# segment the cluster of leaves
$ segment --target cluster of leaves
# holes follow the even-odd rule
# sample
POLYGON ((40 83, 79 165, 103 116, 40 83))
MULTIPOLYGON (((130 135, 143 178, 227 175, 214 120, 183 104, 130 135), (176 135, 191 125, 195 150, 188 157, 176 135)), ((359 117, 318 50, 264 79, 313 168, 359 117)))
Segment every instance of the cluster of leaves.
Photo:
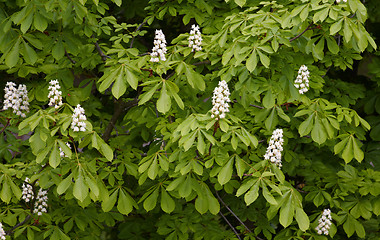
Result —
POLYGON ((0 166, 0 219, 7 234, 17 239, 197 239, 345 239, 349 238, 376 239, 380 223, 380 166, 379 155, 380 127, 379 56, 374 38, 378 32, 370 32, 379 17, 367 15, 367 9, 377 1, 350 0, 338 4, 333 0, 280 0, 276 1, 214 0, 155 0, 133 1, 109 0, 34 0, 12 1, 0 0, 0 74, 3 80, 26 84, 29 90, 30 112, 24 120, 8 111, 1 111, 0 166), (215 120, 210 115, 212 92, 221 79, 227 82, 231 92, 230 111, 225 119, 215 120), (27 176, 35 191, 39 188, 48 190, 48 212, 38 216, 33 213, 33 204, 21 200, 21 186, 27 176), (272 132, 276 127, 284 130, 283 166, 281 170, 263 158, 272 132), (163 29, 168 42, 166 62, 150 63, 149 50, 153 47, 154 29, 163 29), (62 86, 64 105, 57 109, 48 106, 48 82, 57 78, 62 86), (73 106, 81 103, 87 115, 86 132, 75 132, 70 129, 73 106), (310 90, 302 96, 294 86, 298 68, 305 64, 310 72, 310 90), (188 31, 193 23, 199 24, 203 35, 202 51, 192 52, 188 45, 188 31), (333 220, 329 236, 321 236, 314 230, 324 208, 331 208, 333 220))

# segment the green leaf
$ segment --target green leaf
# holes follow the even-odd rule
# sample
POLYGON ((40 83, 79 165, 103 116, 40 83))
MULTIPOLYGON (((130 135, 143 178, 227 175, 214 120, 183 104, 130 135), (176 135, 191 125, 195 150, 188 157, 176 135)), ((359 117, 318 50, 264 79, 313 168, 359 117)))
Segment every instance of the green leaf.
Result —
POLYGON ((88 186, 84 183, 84 179, 81 173, 79 173, 77 178, 73 180, 75 181, 73 189, 73 193, 74 197, 78 199, 79 201, 83 202, 86 197, 87 197, 88 193, 88 186))
POLYGON ((349 139, 349 137, 344 138, 341 142, 337 143, 334 147, 334 154, 338 154, 339 153, 343 150, 347 143, 349 139))
POLYGON ((301 137, 306 135, 312 130, 313 126, 314 114, 311 114, 306 120, 299 125, 299 129, 298 130, 301 137))
POLYGON ((112 83, 113 82, 115 81, 115 77, 120 74, 122 68, 121 66, 113 70, 111 70, 105 73, 104 74, 98 81, 98 82, 102 82, 101 83, 99 87, 99 91, 102 92, 106 90, 112 83))
POLYGON ((67 157, 70 158, 71 158, 72 154, 72 153, 69 147, 62 141, 58 139, 57 141, 59 145, 59 146, 67 157))
POLYGON ((32 48, 24 41, 23 40, 24 52, 24 57, 25 61, 29 64, 34 64, 37 60, 37 55, 33 48, 32 48))
POLYGON ((33 24, 36 29, 42 32, 46 29, 48 25, 47 21, 39 12, 35 12, 34 17, 34 19, 33 24))
POLYGON ((209 205, 208 207, 208 198, 202 195, 202 193, 198 193, 198 196, 196 200, 195 201, 195 207, 198 212, 202 214, 206 213, 208 209, 209 205))
POLYGON ((2 201, 8 204, 10 201, 12 195, 11 193, 11 189, 8 181, 4 180, 6 181, 3 181, 3 183, 2 188, 0 193, 0 197, 2 201))
POLYGON ((320 117, 319 119, 318 116, 315 120, 315 123, 312 130, 311 135, 312 139, 319 144, 321 144, 325 142, 327 138, 327 133, 326 135, 325 129, 321 123, 320 117))
POLYGON ((49 165, 54 168, 55 168, 60 164, 61 160, 60 153, 58 149, 57 142, 57 140, 54 144, 52 151, 49 158, 49 165))
POLYGON ((364 159, 364 155, 363 151, 359 148, 357 141, 358 143, 358 140, 352 137, 353 149, 355 159, 359 161, 360 162, 364 159))
POLYGON ((58 42, 53 46, 52 51, 52 55, 56 60, 60 60, 64 55, 65 54, 65 50, 63 45, 62 40, 58 40, 58 42))
POLYGON ((264 97, 262 102, 264 107, 268 109, 271 108, 273 108, 275 104, 275 98, 272 92, 272 90, 268 90, 264 97))
POLYGON ((267 187, 262 183, 262 192, 265 199, 272 205, 276 205, 278 204, 274 197, 272 195, 269 191, 267 187))
POLYGON ((57 187, 57 193, 60 195, 64 193, 70 186, 72 182, 72 174, 70 174, 70 175, 59 183, 57 187))
POLYGON ((161 188, 161 209, 165 212, 167 213, 171 213, 175 208, 175 203, 174 201, 166 191, 164 188, 161 188))
POLYGON ((151 99, 153 95, 161 84, 156 84, 158 85, 153 86, 150 90, 141 95, 141 97, 138 104, 139 104, 139 106, 143 104, 151 99))
POLYGON ((154 209, 156 205, 159 193, 159 189, 157 187, 150 196, 146 198, 143 204, 143 206, 146 211, 150 211, 154 209))
POLYGON ((233 158, 234 160, 233 156, 223 167, 220 171, 218 175, 218 182, 222 185, 223 185, 230 181, 232 175, 233 169, 233 158))
POLYGON ((257 65, 257 60, 258 62, 256 52, 257 51, 253 50, 251 55, 250 56, 246 61, 246 65, 247 69, 251 72, 255 69, 257 65))
POLYGON ((204 154, 205 150, 206 150, 206 146, 202 135, 200 131, 198 131, 198 138, 197 147, 198 151, 202 154, 204 154))
POLYGON ((334 35, 341 30, 343 21, 343 18, 338 21, 332 24, 330 28, 330 35, 334 35))
POLYGON ((169 111, 171 106, 171 100, 168 94, 166 84, 164 83, 162 88, 161 91, 160 96, 157 102, 157 110, 162 113, 165 113, 169 111))
POLYGON ((270 61, 269 57, 259 51, 257 51, 259 55, 261 63, 267 68, 269 68, 270 62, 270 61))
POLYGON ((280 215, 279 219, 282 226, 286 228, 287 227, 291 224, 293 219, 294 213, 294 205, 292 204, 291 197, 288 195, 284 195, 285 199, 285 200, 280 210, 280 215))
POLYGON ((245 195, 244 198, 244 200, 247 206, 254 202, 258 197, 259 195, 259 181, 257 181, 245 195))
POLYGON ((302 208, 296 207, 296 211, 295 218, 298 224, 299 228, 303 231, 305 231, 309 229, 310 222, 308 217, 307 215, 302 208))
POLYGON ((100 144, 100 148, 103 155, 105 156, 108 161, 112 161, 113 159, 113 152, 111 148, 108 144, 103 141, 100 144))
POLYGON ((124 80, 124 75, 122 69, 116 79, 112 88, 112 93, 115 98, 118 99, 123 95, 126 91, 127 86, 124 80))
POLYGON ((246 0, 235 0, 235 2, 238 6, 242 7, 246 4, 246 0))
POLYGON ((102 202, 102 208, 104 212, 109 212, 114 206, 116 202, 117 198, 117 194, 119 190, 118 189, 114 191, 112 195, 102 202))
POLYGON ((351 145, 353 145, 352 141, 352 137, 350 137, 344 150, 343 151, 342 156, 346 163, 349 163, 352 159, 354 156, 353 146, 351 145))
POLYGON ((124 192, 124 190, 119 190, 119 198, 117 208, 119 212, 125 215, 127 215, 133 210, 133 206, 132 202, 133 200, 129 195, 128 193, 124 192))
POLYGON ((186 66, 185 74, 190 85, 194 88, 196 88, 202 91, 206 90, 205 89, 205 83, 202 75, 196 72, 187 65, 186 66))
POLYGON ((126 77, 127 81, 132 88, 136 90, 138 85, 138 78, 135 74, 135 73, 131 71, 127 68, 125 72, 126 77))
POLYGON ((19 36, 16 41, 11 50, 7 55, 5 59, 5 64, 10 68, 14 67, 18 62, 19 58, 19 47, 21 39, 19 36))

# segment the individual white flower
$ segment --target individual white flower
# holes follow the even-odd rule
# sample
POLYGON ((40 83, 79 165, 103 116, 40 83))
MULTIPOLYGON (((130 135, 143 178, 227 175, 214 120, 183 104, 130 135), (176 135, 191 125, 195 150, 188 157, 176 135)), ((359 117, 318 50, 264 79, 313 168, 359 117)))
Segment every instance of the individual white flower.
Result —
POLYGON ((86 131, 86 124, 85 122, 86 118, 84 109, 78 104, 74 110, 74 112, 72 116, 72 121, 71 128, 72 128, 74 132, 82 131, 82 132, 86 131))
POLYGON ((0 221, 0 239, 2 240, 6 240, 6 236, 5 238, 6 234, 5 231, 4 231, 2 223, 0 221))
POLYGON ((30 178, 26 177, 24 182, 22 186, 22 199, 26 202, 31 202, 29 201, 33 200, 34 196, 33 188, 32 187, 29 183, 29 179, 30 178))
POLYGON ((342 1, 345 3, 347 3, 347 0, 336 0, 336 4, 337 2, 338 4, 342 1))
POLYGON ((323 235, 327 235, 329 234, 329 230, 332 223, 331 210, 329 209, 324 209, 324 210, 321 217, 320 216, 319 221, 318 219, 319 225, 315 228, 318 234, 320 235, 325 234, 323 235))
MULTIPOLYGON (((59 149, 61 158, 62 157, 67 157, 67 156, 64 152, 60 146, 59 149)), ((71 147, 69 143, 66 143, 66 144, 69 148, 70 150, 71 148, 71 147)))
POLYGON ((57 110, 62 104, 62 92, 58 90, 61 88, 59 84, 58 80, 51 80, 49 83, 50 85, 48 89, 50 90, 48 95, 49 101, 49 106, 54 106, 57 110))
POLYGON ((42 215, 42 213, 46 213, 47 211, 47 203, 48 199, 47 195, 47 191, 40 189, 39 190, 38 195, 37 195, 34 208, 33 213, 37 213, 38 216, 42 215))
POLYGON ((300 94, 303 94, 307 92, 309 87, 309 73, 308 68, 304 65, 302 65, 299 70, 298 73, 297 77, 294 83, 294 85, 298 90, 300 94))
POLYGON ((202 50, 201 43, 202 45, 202 40, 201 33, 199 29, 200 29, 198 25, 192 25, 189 38, 188 39, 189 43, 189 47, 192 48, 192 52, 197 51, 198 51, 202 50))
POLYGON ((165 55, 167 51, 166 47, 166 43, 165 36, 162 31, 163 30, 156 30, 155 33, 154 47, 152 49, 151 57, 150 61, 153 62, 166 61, 166 59, 165 55))
POLYGON ((215 88, 213 94, 212 101, 213 107, 211 110, 211 117, 216 119, 217 120, 224 118, 225 118, 227 112, 229 112, 229 107, 228 102, 230 102, 229 96, 230 94, 226 81, 223 80, 219 82, 218 87, 215 88))
POLYGON ((281 154, 282 150, 283 152, 283 148, 282 146, 284 141, 283 138, 283 130, 281 129, 277 129, 273 131, 273 132, 269 142, 269 145, 265 154, 264 157, 265 160, 269 160, 271 163, 275 164, 280 168, 282 167, 281 154))
POLYGON ((25 112, 29 112, 29 101, 27 89, 25 85, 21 84, 20 84, 18 88, 16 88, 16 84, 12 82, 7 82, 5 89, 4 102, 3 110, 6 110, 12 108, 14 113, 17 115, 25 118, 26 116, 25 112))

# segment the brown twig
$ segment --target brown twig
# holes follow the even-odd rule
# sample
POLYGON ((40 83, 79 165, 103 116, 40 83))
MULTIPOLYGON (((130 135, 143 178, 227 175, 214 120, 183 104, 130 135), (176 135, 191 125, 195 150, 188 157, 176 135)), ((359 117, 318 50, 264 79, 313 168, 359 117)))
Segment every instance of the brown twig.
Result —
POLYGON ((28 221, 31 219, 31 215, 29 215, 24 219, 25 220, 17 224, 11 229, 7 231, 5 231, 6 235, 10 235, 14 233, 12 232, 17 228, 23 225, 28 221))
POLYGON ((310 27, 314 24, 312 23, 310 24, 309 25, 309 26, 302 32, 296 36, 289 40, 291 42, 297 39, 303 35, 306 31, 310 30, 310 27))
MULTIPOLYGON (((146 18, 148 19, 144 19, 146 20, 140 24, 136 29, 135 31, 136 33, 141 30, 141 29, 147 22, 149 18, 146 18)), ((137 36, 133 36, 131 41, 130 48, 132 48, 134 43, 135 37, 137 36)))
POLYGON ((241 239, 238 232, 236 230, 232 225, 227 219, 221 212, 220 210, 219 213, 221 216, 223 218, 233 231, 239 240, 241 240, 241 239))
POLYGON ((70 60, 71 63, 75 64, 76 62, 76 61, 72 59, 66 50, 65 48, 65 53, 66 57, 70 60))
POLYGON ((107 58, 112 58, 108 56, 109 55, 104 54, 99 45, 97 41, 95 41, 94 44, 96 48, 96 49, 101 57, 103 61, 106 61, 107 58))
POLYGON ((264 107, 252 104, 250 104, 250 106, 255 107, 260 109, 264 109, 264 107))

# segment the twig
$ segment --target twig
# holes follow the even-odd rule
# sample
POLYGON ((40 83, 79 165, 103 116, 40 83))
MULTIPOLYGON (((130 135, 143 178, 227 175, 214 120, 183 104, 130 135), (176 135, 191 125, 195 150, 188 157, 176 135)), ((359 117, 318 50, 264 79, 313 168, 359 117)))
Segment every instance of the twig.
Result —
POLYGON ((291 42, 297 39, 303 35, 306 31, 310 29, 310 27, 314 24, 312 23, 310 24, 309 25, 303 32, 302 32, 296 36, 289 40, 291 42))
POLYGON ((137 55, 139 56, 143 56, 150 55, 150 52, 146 52, 148 53, 144 53, 137 55))
POLYGON ((264 107, 252 104, 250 104, 250 106, 255 107, 260 109, 264 109, 264 107))
POLYGON ((204 61, 198 62, 191 64, 195 66, 206 64, 210 64, 212 62, 210 60, 206 60, 204 61))
MULTIPOLYGON (((141 30, 141 28, 145 25, 149 18, 146 18, 148 19, 144 19, 146 20, 140 24, 136 29, 135 31, 136 33, 141 30)), ((131 41, 130 48, 132 48, 134 43, 135 37, 137 36, 133 36, 131 41)))
POLYGON ((226 222, 230 227, 233 231, 239 240, 241 240, 241 239, 237 231, 236 230, 227 219, 221 212, 220 210, 219 213, 226 222))
POLYGON ((65 53, 66 57, 70 60, 71 63, 75 64, 76 62, 76 61, 72 59, 66 50, 65 48, 65 53))
POLYGON ((6 235, 9 235, 13 234, 13 230, 14 230, 19 227, 23 225, 28 221, 30 220, 31 216, 32 215, 29 215, 24 219, 25 220, 17 224, 11 229, 7 231, 5 231, 6 235))
POLYGON ((7 122, 3 129, 1 130, 0 134, 2 134, 9 125, 11 119, 9 118, 7 118, 7 122))
POLYGON ((96 49, 101 57, 103 61, 106 61, 107 58, 112 58, 110 57, 109 56, 104 54, 99 45, 97 41, 95 41, 94 44, 96 48, 96 49))
POLYGON ((137 105, 138 101, 138 97, 136 97, 136 98, 128 102, 123 102, 122 99, 117 100, 115 103, 115 110, 113 115, 110 121, 107 126, 105 131, 102 137, 105 142, 106 142, 109 140, 112 131, 116 122, 121 114, 124 110, 127 110, 132 107, 137 105))
POLYGON ((246 230, 250 232, 251 234, 252 232, 242 221, 228 206, 223 200, 220 196, 218 192, 219 191, 215 191, 216 195, 219 200, 226 208, 242 225, 246 228, 246 230))

